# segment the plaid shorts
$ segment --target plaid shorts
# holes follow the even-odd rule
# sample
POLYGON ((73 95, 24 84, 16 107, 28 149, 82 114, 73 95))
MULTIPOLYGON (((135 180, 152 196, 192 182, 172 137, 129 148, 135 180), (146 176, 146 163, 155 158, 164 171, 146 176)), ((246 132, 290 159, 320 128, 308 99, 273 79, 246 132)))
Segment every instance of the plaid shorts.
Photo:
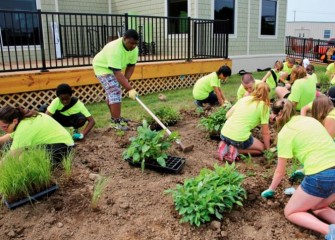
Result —
POLYGON ((104 75, 96 76, 102 85, 106 93, 106 98, 109 104, 120 103, 121 101, 122 94, 119 82, 117 80, 114 75, 110 74, 106 74, 104 75))

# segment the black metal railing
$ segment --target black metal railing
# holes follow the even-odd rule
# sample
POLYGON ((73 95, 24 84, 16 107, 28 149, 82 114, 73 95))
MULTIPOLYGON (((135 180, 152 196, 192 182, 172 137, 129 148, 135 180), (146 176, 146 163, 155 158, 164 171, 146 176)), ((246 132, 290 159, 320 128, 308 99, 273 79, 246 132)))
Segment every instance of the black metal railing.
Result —
POLYGON ((329 42, 325 40, 324 40, 308 38, 302 38, 287 36, 286 39, 286 49, 285 51, 288 56, 290 56, 298 58, 303 58, 301 59, 307 58, 310 60, 318 62, 327 62, 327 52, 329 48, 335 48, 334 44, 327 43, 329 42))
POLYGON ((136 29, 139 33, 139 62, 167 61, 212 58, 228 58, 228 20, 214 20, 170 17, 148 16, 137 16, 125 14, 103 14, 44 12, 14 11, 0 10, 0 62, 0 72, 5 72, 25 70, 38 70, 47 71, 47 69, 70 67, 90 66, 93 58, 108 42, 117 39, 128 29, 136 29))

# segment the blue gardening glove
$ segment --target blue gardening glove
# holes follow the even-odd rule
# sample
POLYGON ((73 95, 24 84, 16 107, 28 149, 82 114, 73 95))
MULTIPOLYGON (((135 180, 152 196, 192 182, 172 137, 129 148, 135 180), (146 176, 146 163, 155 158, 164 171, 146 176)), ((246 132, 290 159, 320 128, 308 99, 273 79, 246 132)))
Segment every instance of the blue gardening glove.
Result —
POLYGON ((274 197, 275 193, 275 191, 270 189, 266 189, 268 190, 263 191, 261 194, 262 197, 267 199, 272 198, 274 197))
POLYGON ((72 137, 73 137, 74 140, 82 140, 84 137, 85 136, 81 133, 74 133, 72 137))
POLYGON ((297 180, 302 180, 304 177, 305 176, 304 173, 303 169, 298 169, 300 170, 297 170, 290 175, 289 181, 294 182, 299 181, 297 180))

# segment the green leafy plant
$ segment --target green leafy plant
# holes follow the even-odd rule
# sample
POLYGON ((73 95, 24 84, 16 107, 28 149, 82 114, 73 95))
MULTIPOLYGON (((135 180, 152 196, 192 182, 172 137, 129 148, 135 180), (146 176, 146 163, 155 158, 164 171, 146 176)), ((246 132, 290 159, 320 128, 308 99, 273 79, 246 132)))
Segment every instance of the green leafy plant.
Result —
POLYGON ((252 161, 252 157, 250 153, 248 153, 248 155, 241 154, 239 155, 240 159, 246 163, 247 165, 251 165, 252 161))
POLYGON ((137 136, 130 138, 131 143, 129 147, 123 153, 123 159, 131 159, 135 163, 141 162, 142 170, 143 172, 144 168, 145 161, 150 160, 155 160, 162 166, 166 166, 165 159, 168 157, 166 153, 164 153, 172 144, 177 139, 178 135, 176 132, 170 133, 172 134, 165 138, 165 130, 159 131, 152 131, 149 126, 145 120, 143 120, 143 124, 137 128, 137 136))
POLYGON ((101 197, 108 183, 109 179, 108 177, 107 177, 102 176, 98 177, 95 183, 94 187, 91 201, 91 205, 92 209, 97 209, 98 204, 99 200, 101 197))
POLYGON ((265 159, 268 164, 270 164, 274 163, 277 157, 276 153, 270 150, 264 150, 263 153, 265 159))
MULTIPOLYGON (((176 124, 180 119, 181 121, 181 117, 180 113, 171 107, 167 106, 163 106, 153 111, 154 115, 156 115, 164 125, 169 126, 176 124)), ((150 126, 154 126, 152 127, 155 128, 159 126, 154 119, 150 116, 149 116, 145 118, 145 119, 150 126)))
POLYGON ((212 216, 216 216, 219 220, 223 218, 222 213, 231 210, 235 204, 241 206, 244 199, 246 199, 246 190, 241 186, 244 179, 244 176, 237 171, 234 164, 222 166, 214 165, 214 170, 202 169, 197 177, 185 180, 183 185, 178 184, 175 189, 169 189, 164 192, 172 194, 174 201, 176 210, 182 215, 181 222, 188 222, 191 224, 198 226, 203 223, 210 221, 212 216))
POLYGON ((200 125, 202 125, 206 130, 212 134, 218 134, 224 125, 227 119, 226 117, 226 113, 229 111, 230 107, 219 107, 217 111, 213 112, 213 113, 206 117, 202 117, 200 121, 200 125))
POLYGON ((49 187, 52 181, 51 169, 52 167, 51 160, 51 156, 43 147, 33 147, 31 148, 27 148, 19 154, 8 153, 4 158, 0 166, 0 195, 9 202, 13 202, 19 199, 41 191, 49 187))
POLYGON ((304 168, 303 167, 301 163, 300 163, 298 159, 294 158, 292 158, 291 161, 288 162, 287 173, 289 176, 293 174, 296 170, 304 168))
POLYGON ((330 81, 330 76, 325 74, 326 73, 321 73, 323 74, 319 74, 319 81, 318 85, 320 86, 320 91, 322 92, 326 92, 330 87, 331 86, 330 81))

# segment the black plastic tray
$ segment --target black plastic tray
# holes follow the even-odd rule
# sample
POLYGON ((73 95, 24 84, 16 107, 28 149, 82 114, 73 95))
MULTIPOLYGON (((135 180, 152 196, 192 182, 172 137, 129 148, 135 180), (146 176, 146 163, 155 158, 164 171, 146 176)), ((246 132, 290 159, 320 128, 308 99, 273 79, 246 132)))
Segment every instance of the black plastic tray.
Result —
POLYGON ((49 188, 41 192, 35 194, 31 196, 29 196, 23 199, 17 201, 13 203, 8 203, 5 199, 4 202, 8 209, 14 209, 27 203, 30 202, 36 201, 46 196, 48 196, 54 192, 59 188, 57 184, 53 185, 49 188))
MULTIPOLYGON (((171 156, 167 156, 169 157, 164 161, 166 162, 166 166, 164 167, 160 165, 159 164, 159 163, 155 161, 149 162, 146 161, 145 164, 145 168, 148 169, 154 170, 159 172, 168 173, 179 173, 183 167, 185 163, 185 158, 175 157, 171 156)), ((141 167, 141 161, 137 163, 134 163, 133 164, 132 159, 127 159, 128 163, 133 166, 137 167, 141 167)))

